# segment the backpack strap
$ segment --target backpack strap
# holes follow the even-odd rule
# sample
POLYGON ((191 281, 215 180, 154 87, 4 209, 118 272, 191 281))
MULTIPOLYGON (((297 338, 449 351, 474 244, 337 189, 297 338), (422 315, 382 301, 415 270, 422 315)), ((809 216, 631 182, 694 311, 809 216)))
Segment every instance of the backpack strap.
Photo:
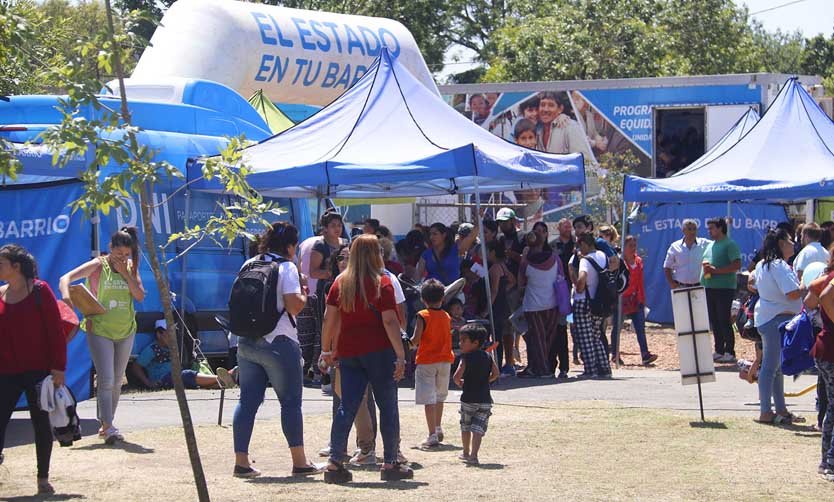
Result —
MULTIPOLYGON (((267 255, 271 258, 273 263, 277 263, 279 265, 286 262, 290 262, 291 260, 279 255, 272 253, 263 253, 261 256, 261 261, 267 261, 264 259, 267 255)), ((295 318, 290 314, 286 312, 286 307, 279 312, 278 322, 280 322, 281 317, 286 314, 293 328, 297 328, 297 324, 295 318)), ((279 274, 280 277, 280 271, 279 274)))

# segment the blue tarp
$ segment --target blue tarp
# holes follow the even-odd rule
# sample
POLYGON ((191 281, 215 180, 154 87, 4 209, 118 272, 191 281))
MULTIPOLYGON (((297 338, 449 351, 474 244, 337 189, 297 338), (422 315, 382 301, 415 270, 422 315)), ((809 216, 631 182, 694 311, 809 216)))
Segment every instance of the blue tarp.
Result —
MULTIPOLYGON (((670 291, 664 275, 663 267, 666 251, 671 243, 682 238, 681 223, 684 218, 693 218, 700 222, 698 237, 708 238, 706 219, 726 216, 727 208, 725 203, 702 203, 700 204, 672 204, 650 205, 641 208, 637 216, 630 221, 629 232, 637 237, 639 252, 644 260, 644 275, 647 305, 650 309, 648 320, 661 323, 672 323, 673 319, 670 291)), ((742 254, 742 267, 746 268, 755 252, 759 248, 768 229, 787 219, 784 207, 776 204, 757 204, 739 203, 731 205, 732 225, 730 229, 730 236, 738 245, 742 254)))
POLYGON ((753 200, 771 200, 776 201, 808 199, 831 195, 834 191, 834 124, 795 79, 790 79, 757 124, 730 149, 706 159, 700 159, 674 176, 664 179, 651 179, 627 176, 624 183, 624 199, 633 202, 691 202, 753 200))
MULTIPOLYGON (((556 155, 530 150, 498 138, 470 121, 425 87, 383 48, 379 57, 362 79, 332 103, 305 121, 244 151, 244 161, 252 170, 247 179, 251 186, 265 195, 303 197, 331 196, 343 198, 356 198, 474 193, 476 175, 479 191, 490 192, 549 186, 581 187, 585 180, 582 154, 556 155)), ((190 187, 196 190, 223 190, 215 181, 200 180, 190 187)), ((189 180, 195 180, 201 177, 201 164, 189 167, 189 180)))

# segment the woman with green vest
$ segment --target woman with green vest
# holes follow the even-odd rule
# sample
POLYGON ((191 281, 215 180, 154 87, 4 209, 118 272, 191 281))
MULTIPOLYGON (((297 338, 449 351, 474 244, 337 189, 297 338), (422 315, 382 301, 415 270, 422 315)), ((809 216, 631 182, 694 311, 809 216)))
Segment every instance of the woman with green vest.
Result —
POLYGON ((101 424, 99 435, 108 445, 124 438, 113 423, 121 389, 121 380, 125 372, 133 345, 136 328, 134 301, 143 301, 145 293, 138 271, 139 250, 137 229, 133 227, 124 227, 111 236, 110 253, 90 260, 61 277, 59 287, 63 300, 71 305, 69 290, 70 283, 86 278, 86 286, 104 307, 106 313, 87 317, 84 324, 89 348, 97 376, 97 394, 98 418, 101 424))

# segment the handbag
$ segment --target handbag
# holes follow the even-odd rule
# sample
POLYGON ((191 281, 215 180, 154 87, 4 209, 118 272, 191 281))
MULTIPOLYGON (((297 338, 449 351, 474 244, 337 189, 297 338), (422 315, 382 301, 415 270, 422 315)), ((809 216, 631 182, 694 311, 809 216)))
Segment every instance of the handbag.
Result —
POLYGON ((568 316, 572 311, 570 289, 569 284, 563 270, 561 259, 557 258, 556 263, 558 270, 556 279, 553 285, 557 304, 558 311, 561 316, 568 316))

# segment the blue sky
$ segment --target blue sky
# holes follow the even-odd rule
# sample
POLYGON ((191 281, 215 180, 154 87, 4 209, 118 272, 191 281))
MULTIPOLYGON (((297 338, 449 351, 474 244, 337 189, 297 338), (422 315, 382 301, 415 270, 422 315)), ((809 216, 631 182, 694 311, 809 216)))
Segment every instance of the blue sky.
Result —
MULTIPOLYGON (((803 0, 799 2, 752 16, 761 22, 770 32, 778 29, 791 32, 797 30, 801 31, 803 35, 810 38, 819 33, 829 36, 834 32, 834 0, 803 0)), ((747 5, 750 13, 754 13, 789 3, 792 0, 733 0, 740 5, 747 5)))

